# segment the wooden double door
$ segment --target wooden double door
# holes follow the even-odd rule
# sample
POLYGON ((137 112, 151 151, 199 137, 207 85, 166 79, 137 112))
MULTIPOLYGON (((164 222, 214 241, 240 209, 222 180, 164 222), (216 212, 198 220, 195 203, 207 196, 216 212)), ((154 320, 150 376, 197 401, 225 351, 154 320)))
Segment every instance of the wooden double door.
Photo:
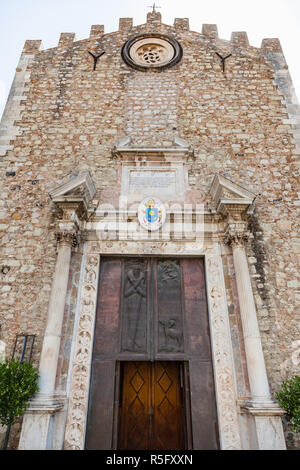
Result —
POLYGON ((205 279, 205 267, 203 258, 164 258, 102 257, 100 264, 97 310, 96 314, 86 434, 86 449, 192 449, 218 449, 218 430, 217 417, 205 279))
POLYGON ((133 361, 122 363, 122 377, 119 425, 119 437, 118 448, 126 450, 153 450, 186 449, 186 436, 185 415, 183 391, 183 377, 182 364, 174 361, 146 362, 133 361))

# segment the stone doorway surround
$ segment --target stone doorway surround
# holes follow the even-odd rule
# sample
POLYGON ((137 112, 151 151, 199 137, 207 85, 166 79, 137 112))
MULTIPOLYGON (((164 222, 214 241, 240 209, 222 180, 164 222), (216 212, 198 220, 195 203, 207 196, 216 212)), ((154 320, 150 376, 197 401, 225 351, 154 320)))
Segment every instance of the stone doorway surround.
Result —
POLYGON ((243 449, 245 440, 239 417, 241 410, 236 391, 235 373, 221 253, 226 243, 232 248, 236 276, 251 393, 251 401, 243 405, 243 411, 253 418, 255 425, 255 449, 286 449, 281 420, 282 410, 271 400, 257 320, 245 248, 245 244, 249 235, 247 231, 247 215, 252 209, 255 195, 223 177, 216 174, 209 191, 217 209, 211 215, 200 240, 165 240, 153 241, 121 239, 115 240, 98 240, 86 222, 89 204, 96 192, 89 174, 81 175, 52 192, 53 200, 62 213, 58 223, 58 257, 53 283, 54 293, 59 281, 59 289, 56 293, 59 301, 59 309, 49 305, 48 322, 44 343, 57 352, 51 357, 42 351, 41 366, 45 373, 41 382, 45 389, 33 401, 24 419, 19 449, 32 449, 61 448, 73 450, 84 449, 96 305, 97 300, 98 278, 101 256, 108 255, 205 257, 207 295, 220 441, 220 448, 224 450, 243 449), (59 418, 63 405, 55 396, 54 385, 61 326, 65 296, 64 286, 60 282, 67 283, 71 248, 77 241, 81 230, 85 236, 82 265, 82 278, 77 322, 74 333, 73 350, 70 367, 70 383, 68 395, 68 405, 65 409, 66 420, 59 418), (53 339, 53 324, 58 328, 53 339), (54 421, 54 415, 58 418, 58 425, 54 421), (37 433, 40 439, 37 444, 37 433))
MULTIPOLYGON (((138 248, 129 242, 87 242, 85 251, 84 274, 81 295, 81 304, 75 343, 70 389, 69 406, 64 445, 64 449, 79 450, 84 448, 85 431, 88 402, 90 372, 93 342, 94 322, 97 298, 98 276, 101 255, 109 255, 113 254, 124 255, 162 255, 160 244, 139 243, 138 248)), ((241 443, 236 402, 236 396, 230 335, 221 257, 219 247, 208 246, 200 253, 197 243, 185 247, 178 243, 165 249, 163 255, 167 256, 205 256, 207 286, 214 369, 221 449, 241 449, 241 443)))

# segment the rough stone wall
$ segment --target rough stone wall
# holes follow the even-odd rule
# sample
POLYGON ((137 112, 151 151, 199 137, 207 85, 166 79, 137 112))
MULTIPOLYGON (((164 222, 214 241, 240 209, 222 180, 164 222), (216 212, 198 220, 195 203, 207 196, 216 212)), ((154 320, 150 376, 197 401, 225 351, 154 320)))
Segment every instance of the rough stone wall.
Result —
MULTIPOLYGON (((257 194, 256 210, 251 220, 253 237, 248 247, 249 260, 266 364, 272 392, 278 388, 282 380, 299 372, 300 355, 299 282, 299 194, 296 140, 298 107, 291 102, 289 85, 280 86, 275 60, 282 65, 284 59, 276 41, 264 40, 261 49, 249 46, 246 33, 233 33, 231 41, 219 40, 216 25, 203 25, 202 33, 189 31, 187 19, 175 19, 174 27, 160 23, 160 15, 147 15, 147 24, 133 27, 131 18, 121 19, 119 32, 104 34, 102 26, 93 26, 89 40, 74 41, 74 34, 63 33, 56 48, 40 51, 40 42, 26 42, 22 58, 23 68, 17 74, 1 124, 3 153, 0 170, 1 191, 0 224, 1 251, 0 255, 1 337, 7 344, 7 356, 11 354, 15 335, 23 332, 37 335, 34 361, 38 361, 47 314, 47 309, 56 255, 52 207, 47 192, 77 172, 89 170, 97 188, 97 199, 117 202, 120 189, 117 179, 118 165, 111 159, 111 151, 121 137, 131 136, 133 145, 171 146, 175 135, 183 138, 194 148, 195 158, 189 166, 191 188, 202 196, 209 189, 214 173, 221 173, 257 194), (184 57, 178 65, 160 72, 142 72, 131 69, 122 61, 120 50, 127 39, 143 31, 170 34, 181 42, 184 57), (93 59, 88 50, 96 55, 105 50, 93 71, 93 59), (225 62, 225 73, 216 51, 224 57, 232 54, 225 62)), ((238 392, 245 395, 249 392, 231 253, 229 249, 224 251, 224 271, 238 376, 238 392)), ((80 252, 73 257, 57 384, 63 390, 66 386, 70 345, 80 267, 80 252)))

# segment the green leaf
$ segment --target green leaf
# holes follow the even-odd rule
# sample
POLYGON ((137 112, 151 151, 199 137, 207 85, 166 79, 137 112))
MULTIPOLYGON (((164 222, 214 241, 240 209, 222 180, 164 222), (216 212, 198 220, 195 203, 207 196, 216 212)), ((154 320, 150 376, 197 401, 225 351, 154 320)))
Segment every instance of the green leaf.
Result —
POLYGON ((280 405, 286 413, 291 425, 291 430, 294 432, 300 432, 300 376, 296 375, 289 380, 283 382, 280 390, 276 393, 276 397, 280 405))
POLYGON ((29 401, 38 390, 38 373, 35 367, 29 362, 22 362, 14 359, 10 360, 6 359, 4 363, 0 363, 0 424, 5 425, 12 424, 15 420, 23 415, 29 404, 29 401))

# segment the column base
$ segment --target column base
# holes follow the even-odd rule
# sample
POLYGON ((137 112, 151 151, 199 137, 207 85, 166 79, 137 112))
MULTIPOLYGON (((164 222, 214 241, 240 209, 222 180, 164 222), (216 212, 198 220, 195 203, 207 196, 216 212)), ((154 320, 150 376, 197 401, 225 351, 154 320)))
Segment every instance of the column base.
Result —
POLYGON ((54 424, 55 413, 62 410, 66 401, 61 398, 39 394, 31 402, 24 416, 19 444, 19 450, 53 450, 54 424))
POLYGON ((286 450, 286 446, 281 418, 285 413, 279 406, 277 403, 270 400, 262 401, 254 401, 254 400, 241 407, 254 417, 255 422, 258 446, 258 450, 286 450))

